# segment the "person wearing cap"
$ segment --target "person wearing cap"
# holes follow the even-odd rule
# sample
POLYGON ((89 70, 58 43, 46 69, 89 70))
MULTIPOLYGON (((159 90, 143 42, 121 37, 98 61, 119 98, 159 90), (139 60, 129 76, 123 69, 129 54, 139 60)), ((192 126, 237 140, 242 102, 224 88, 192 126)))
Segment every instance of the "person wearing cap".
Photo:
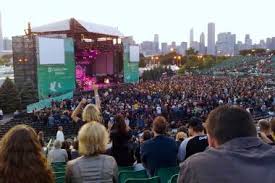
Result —
POLYGON ((208 146, 208 142, 207 135, 204 134, 204 128, 202 124, 202 122, 200 118, 192 117, 194 118, 191 118, 189 123, 188 126, 188 130, 189 138, 185 139, 180 145, 178 153, 178 160, 181 162, 185 160, 192 155, 205 150, 208 146))

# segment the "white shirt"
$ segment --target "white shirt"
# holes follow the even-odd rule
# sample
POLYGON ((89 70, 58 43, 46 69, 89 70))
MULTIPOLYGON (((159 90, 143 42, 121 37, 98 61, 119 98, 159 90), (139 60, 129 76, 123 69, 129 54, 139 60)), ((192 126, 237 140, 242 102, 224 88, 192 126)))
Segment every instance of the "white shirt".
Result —
POLYGON ((0 108, 0 116, 3 116, 3 112, 0 108))
POLYGON ((62 142, 65 141, 65 140, 63 132, 58 130, 56 136, 56 140, 58 140, 62 142))
POLYGON ((162 113, 161 108, 159 105, 156 109, 157 113, 157 114, 161 114, 162 113))

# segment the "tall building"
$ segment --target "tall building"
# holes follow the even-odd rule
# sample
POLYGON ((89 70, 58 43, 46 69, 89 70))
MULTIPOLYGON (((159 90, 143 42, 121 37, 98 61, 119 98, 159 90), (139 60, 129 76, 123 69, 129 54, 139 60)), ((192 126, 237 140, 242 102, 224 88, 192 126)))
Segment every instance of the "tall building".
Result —
POLYGON ((266 45, 264 40, 260 40, 259 47, 260 45, 260 48, 266 49, 266 45))
POLYGON ((196 51, 198 51, 199 53, 200 47, 200 43, 197 41, 193 41, 191 47, 192 48, 196 51))
POLYGON ((177 53, 181 55, 185 55, 186 54, 187 46, 187 42, 180 42, 182 43, 178 46, 177 47, 177 53))
POLYGON ((3 49, 3 40, 2 27, 2 22, 1 11, 0 14, 0 53, 3 49))
POLYGON ((169 52, 168 45, 165 41, 164 43, 161 43, 161 53, 163 54, 167 54, 169 52))
POLYGON ((203 32, 202 32, 200 36, 200 43, 199 52, 201 55, 205 55, 206 54, 205 41, 205 36, 203 32))
POLYGON ((4 37, 3 44, 3 50, 12 50, 12 40, 6 37, 5 39, 4 37))
POLYGON ((270 48, 271 50, 275 50, 275 37, 272 37, 271 42, 270 48))
POLYGON ((135 45, 136 44, 133 38, 133 36, 126 36, 128 37, 124 37, 122 40, 123 44, 126 45, 135 45))
POLYGON ((252 39, 251 39, 249 34, 246 34, 245 37, 245 49, 252 49, 252 39))
POLYGON ((192 47, 194 40, 194 32, 193 27, 190 31, 190 38, 189 47, 192 47))
POLYGON ((170 48, 175 50, 177 46, 175 41, 174 40, 171 44, 170 48))
POLYGON ((266 41, 266 47, 267 49, 271 49, 272 38, 271 40, 271 38, 267 38, 266 41))
POLYGON ((158 54, 159 52, 159 36, 160 35, 156 34, 154 36, 154 48, 155 54, 158 54))
POLYGON ((217 44, 216 42, 217 55, 230 56, 236 55, 235 54, 235 49, 236 39, 236 35, 234 34, 229 33, 231 32, 227 32, 225 33, 219 33, 218 35, 217 44))
POLYGON ((154 55, 154 42, 150 41, 143 41, 140 45, 141 54, 142 53, 143 53, 145 57, 146 56, 154 55))
POLYGON ((207 50, 207 54, 211 55, 215 55, 216 54, 215 47, 215 24, 213 23, 209 23, 208 26, 208 39, 207 50))

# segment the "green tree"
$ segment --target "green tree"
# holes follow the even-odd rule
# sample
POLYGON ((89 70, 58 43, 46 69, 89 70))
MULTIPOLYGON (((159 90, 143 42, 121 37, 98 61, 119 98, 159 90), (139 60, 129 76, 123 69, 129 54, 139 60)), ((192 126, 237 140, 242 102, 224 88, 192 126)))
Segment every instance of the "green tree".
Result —
POLYGON ((198 55, 198 51, 194 51, 196 50, 193 48, 188 48, 190 49, 186 50, 186 55, 191 55, 189 56, 194 55, 198 55))
POLYGON ((6 79, 2 85, 0 89, 0 107, 4 112, 5 113, 10 113, 14 112, 19 109, 21 108, 21 102, 19 94, 15 85, 12 81, 11 79, 7 78, 6 79))
POLYGON ((31 104, 35 102, 37 102, 37 93, 34 88, 32 84, 33 83, 27 82, 21 90, 19 94, 21 99, 21 104, 22 108, 26 109, 27 105, 31 104))
POLYGON ((10 60, 11 62, 12 55, 8 54, 9 55, 3 55, 0 59, 0 65, 10 65, 11 64, 10 60))

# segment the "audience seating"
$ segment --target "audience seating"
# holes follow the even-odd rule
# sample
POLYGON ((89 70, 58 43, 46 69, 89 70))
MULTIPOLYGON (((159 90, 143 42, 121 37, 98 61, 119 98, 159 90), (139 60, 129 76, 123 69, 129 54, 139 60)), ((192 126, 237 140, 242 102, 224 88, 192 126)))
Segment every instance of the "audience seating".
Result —
POLYGON ((128 171, 132 170, 133 172, 134 168, 133 166, 128 166, 124 167, 120 166, 119 168, 118 166, 118 172, 123 171, 128 171))
POLYGON ((179 173, 179 167, 177 166, 175 167, 161 168, 156 171, 155 176, 159 176, 161 181, 161 183, 166 183, 170 180, 173 175, 174 177, 174 175, 179 173))
POLYGON ((64 162, 54 162, 56 163, 52 163, 52 167, 54 172, 65 172, 66 167, 66 163, 64 162))
POLYGON ((51 165, 53 169, 53 171, 55 175, 55 179, 56 183, 65 183, 65 175, 66 163, 64 162, 54 162, 56 163, 52 163, 51 165))
POLYGON ((145 178, 149 178, 148 177, 146 170, 136 171, 129 170, 127 171, 120 171, 119 174, 118 178, 120 183, 125 183, 127 179, 145 178))
POLYGON ((168 183, 177 183, 178 175, 180 174, 176 174, 172 176, 168 183))
POLYGON ((55 182, 56 183, 65 183, 65 176, 61 176, 63 177, 56 177, 55 182))
POLYGON ((124 182, 127 183, 160 183, 160 177, 156 176, 155 177, 147 178, 142 178, 132 179, 128 179, 124 182))

